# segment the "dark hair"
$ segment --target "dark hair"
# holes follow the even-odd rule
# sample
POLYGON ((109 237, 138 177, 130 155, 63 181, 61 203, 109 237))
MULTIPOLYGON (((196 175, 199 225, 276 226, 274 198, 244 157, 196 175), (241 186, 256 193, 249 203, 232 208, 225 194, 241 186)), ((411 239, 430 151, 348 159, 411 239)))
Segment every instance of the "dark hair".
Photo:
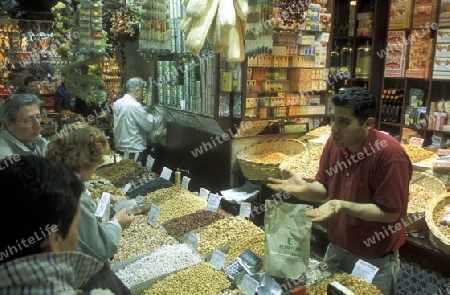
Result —
POLYGON ((0 223, 4 225, 0 242, 0 264, 14 259, 44 252, 40 245, 42 240, 56 230, 64 238, 68 235, 70 227, 78 210, 80 197, 84 187, 83 183, 79 180, 75 174, 62 164, 56 163, 42 157, 13 155, 0 160, 3 167, 0 171, 0 185, 2 189, 2 205, 3 211, 0 215, 0 223), (53 227, 53 231, 45 230, 46 226, 53 227), (21 243, 24 239, 27 246, 21 243), (29 239, 34 238, 34 243, 29 239))
POLYGON ((38 81, 38 79, 36 77, 32 76, 28 76, 24 79, 24 83, 22 83, 26 86, 28 86, 29 83, 36 81, 38 81))
POLYGON ((0 121, 5 127, 7 122, 15 122, 17 118, 17 113, 19 112, 20 108, 24 106, 35 105, 40 109, 40 102, 39 98, 35 95, 30 93, 20 93, 18 94, 14 94, 10 96, 0 108, 0 121))
POLYGON ((342 91, 337 94, 333 95, 331 99, 332 103, 336 106, 345 107, 350 108, 354 110, 354 115, 358 120, 361 125, 367 118, 371 117, 375 117, 376 105, 375 99, 371 93, 366 89, 362 87, 351 87, 347 89, 342 91))

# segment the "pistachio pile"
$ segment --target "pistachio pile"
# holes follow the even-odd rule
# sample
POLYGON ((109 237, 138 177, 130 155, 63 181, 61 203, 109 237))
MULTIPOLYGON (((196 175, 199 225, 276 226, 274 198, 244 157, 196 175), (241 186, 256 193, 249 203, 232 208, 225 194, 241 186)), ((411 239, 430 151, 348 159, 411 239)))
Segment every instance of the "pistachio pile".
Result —
POLYGON ((161 281, 155 284, 141 294, 144 295, 155 295, 178 294, 201 295, 210 295, 221 291, 227 289, 231 286, 227 276, 224 272, 217 270, 209 263, 203 262, 168 276, 161 281))
POLYGON ((323 281, 316 285, 307 286, 307 293, 310 295, 320 295, 327 294, 327 285, 333 282, 338 282, 356 294, 361 295, 382 295, 381 291, 376 288, 375 286, 364 280, 358 277, 345 273, 339 273, 330 278, 323 281))
POLYGON ((241 254, 244 250, 248 249, 255 253, 259 258, 263 259, 264 255, 265 235, 263 234, 258 234, 256 235, 249 235, 244 237, 237 242, 231 246, 230 250, 228 251, 225 263, 226 264, 230 262, 241 254))
POLYGON ((114 181, 132 172, 136 169, 137 165, 132 159, 122 159, 121 161, 109 167, 102 171, 95 173, 99 176, 107 179, 111 181, 114 181))
POLYGON ((146 201, 158 205, 158 206, 168 201, 169 200, 173 199, 179 195, 183 194, 187 194, 191 195, 193 194, 189 191, 183 188, 176 186, 158 190, 150 193, 145 196, 146 201))
POLYGON ((184 193, 177 196, 173 199, 169 200, 160 206, 160 212, 158 218, 158 222, 162 223, 169 220, 201 210, 206 208, 206 201, 196 196, 191 193, 184 193))
POLYGON ((117 195, 121 196, 125 195, 122 189, 115 187, 109 180, 102 178, 98 178, 90 181, 90 186, 86 189, 91 193, 91 197, 97 199, 97 198, 101 198, 103 192, 108 192, 113 195, 117 195))

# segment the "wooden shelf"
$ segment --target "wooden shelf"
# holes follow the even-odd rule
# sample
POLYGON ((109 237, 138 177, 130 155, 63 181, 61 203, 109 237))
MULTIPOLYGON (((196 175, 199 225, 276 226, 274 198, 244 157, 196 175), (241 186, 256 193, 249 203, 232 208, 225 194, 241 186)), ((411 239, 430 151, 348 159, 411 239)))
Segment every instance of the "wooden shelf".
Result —
POLYGON ((396 127, 401 128, 407 128, 412 129, 417 131, 428 132, 438 132, 448 134, 450 134, 450 131, 445 131, 437 130, 426 128, 418 128, 413 125, 408 125, 400 123, 384 122, 380 122, 380 125, 384 125, 396 127))
POLYGON ((244 117, 244 120, 248 121, 257 120, 266 120, 285 119, 304 118, 325 118, 329 115, 323 114, 308 114, 304 115, 287 116, 279 117, 268 117, 264 118, 256 117, 244 117))

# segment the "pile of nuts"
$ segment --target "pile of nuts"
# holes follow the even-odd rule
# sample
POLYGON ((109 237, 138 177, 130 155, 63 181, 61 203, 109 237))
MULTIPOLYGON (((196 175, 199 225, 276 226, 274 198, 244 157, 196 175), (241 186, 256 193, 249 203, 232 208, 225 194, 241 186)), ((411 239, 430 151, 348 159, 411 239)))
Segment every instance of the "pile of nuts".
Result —
POLYGON ((431 192, 426 188, 420 185, 416 184, 410 184, 409 189, 409 199, 407 212, 409 213, 424 212, 427 205, 431 200, 433 196, 433 193, 431 192))
POLYGON ((87 188, 90 193, 91 193, 91 197, 97 199, 97 198, 101 198, 103 192, 108 192, 113 195, 123 196, 124 194, 123 190, 114 186, 111 182, 105 179, 101 178, 98 178, 94 180, 91 180, 90 184, 87 188))
POLYGON ((431 151, 409 144, 402 144, 402 145, 409 157, 412 163, 416 163, 431 157, 435 155, 435 153, 431 151))
POLYGON ((247 236, 250 236, 259 234, 263 234, 263 231, 251 222, 240 216, 229 217, 216 221, 198 232, 199 241, 197 245, 197 251, 202 254, 210 253, 214 250, 227 245, 232 244, 247 236))
POLYGON ((443 206, 440 208, 436 207, 433 212, 433 220, 435 224, 439 229, 443 235, 449 239, 450 239, 450 226, 441 224, 440 221, 442 220, 442 216, 445 214, 445 207, 447 206, 443 206))
POLYGON ((190 247, 185 244, 180 244, 176 245, 167 245, 139 259, 116 272, 116 274, 128 288, 130 288, 138 284, 161 276, 176 271, 201 263, 203 261, 198 254, 194 254, 190 247))
POLYGON ((250 161, 251 162, 265 164, 278 164, 290 157, 290 156, 280 152, 276 151, 264 151, 264 152, 247 156, 246 160, 250 161))
POLYGON ((212 294, 214 295, 246 295, 248 294, 243 291, 238 289, 234 289, 236 290, 228 290, 217 293, 212 294))
POLYGON ((164 223, 164 227, 169 234, 179 239, 189 232, 200 228, 208 225, 220 219, 226 218, 227 214, 220 212, 216 212, 205 210, 201 210, 178 218, 165 224, 164 223))
POLYGON ((132 172, 136 169, 137 165, 132 159, 122 159, 121 161, 102 171, 98 172, 97 171, 97 175, 112 181, 118 180, 120 178, 132 172))
POLYGON ((177 240, 169 235, 162 226, 157 225, 154 227, 150 226, 147 221, 147 216, 143 215, 136 215, 134 220, 129 228, 123 231, 120 241, 118 252, 114 255, 114 259, 110 262, 113 264, 137 256, 137 255, 147 253, 155 250, 165 245, 179 244, 177 240))
POLYGON ((145 196, 150 193, 165 188, 169 188, 173 186, 172 182, 163 178, 159 177, 158 177, 153 180, 148 180, 150 179, 143 178, 137 181, 131 183, 131 187, 126 193, 127 196, 131 198, 135 198, 138 196, 145 196))
POLYGON ((244 250, 248 249, 255 253, 259 258, 263 259, 264 255, 265 238, 265 234, 259 234, 257 235, 250 235, 246 236, 233 245, 231 247, 227 254, 225 264, 230 262, 241 254, 244 250))
POLYGON ((183 193, 172 199, 166 202, 160 206, 160 212, 158 218, 158 222, 162 223, 169 220, 201 210, 206 208, 206 201, 196 196, 191 193, 183 193))
MULTIPOLYGON (((315 175, 319 168, 319 164, 323 149, 323 146, 316 146, 316 147, 309 149, 305 152, 300 154, 295 155, 284 161, 280 165, 280 169, 281 171, 285 170, 290 171, 301 176, 302 177, 308 179, 315 179, 315 175)), ((282 175, 286 178, 288 175, 282 175)))
POLYGON ((160 205, 168 201, 169 200, 173 199, 182 194, 187 194, 192 195, 192 193, 185 189, 177 186, 173 186, 168 188, 158 190, 154 192, 147 194, 145 198, 147 202, 153 203, 159 206, 160 205))
POLYGON ((210 295, 221 291, 230 288, 231 284, 227 276, 224 272, 217 270, 209 263, 203 262, 168 276, 163 280, 155 284, 141 294, 144 295, 155 295, 178 294, 201 295, 210 295))
POLYGON ((143 167, 140 165, 136 165, 136 169, 129 173, 117 179, 112 181, 113 184, 118 187, 122 187, 129 183, 134 182, 138 182, 142 179, 151 180, 155 179, 157 176, 157 174, 153 172, 148 171, 145 167, 143 167))
POLYGON ((358 277, 345 273, 339 273, 330 278, 323 281, 316 285, 311 286, 307 286, 307 293, 310 295, 320 295, 327 294, 327 285, 333 282, 338 282, 356 294, 361 295, 382 295, 381 291, 376 288, 375 286, 364 280, 358 277))

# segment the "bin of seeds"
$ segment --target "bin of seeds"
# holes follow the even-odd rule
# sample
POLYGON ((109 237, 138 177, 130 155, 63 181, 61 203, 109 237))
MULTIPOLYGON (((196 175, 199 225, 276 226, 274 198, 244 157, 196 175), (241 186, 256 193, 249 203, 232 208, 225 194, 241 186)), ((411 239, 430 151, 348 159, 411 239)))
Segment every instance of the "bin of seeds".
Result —
POLYGON ((174 198, 167 201, 159 206, 160 212, 158 217, 157 222, 161 224, 169 220, 189 214, 193 213, 199 210, 202 210, 206 208, 206 201, 191 193, 186 190, 188 192, 184 192, 174 198))

